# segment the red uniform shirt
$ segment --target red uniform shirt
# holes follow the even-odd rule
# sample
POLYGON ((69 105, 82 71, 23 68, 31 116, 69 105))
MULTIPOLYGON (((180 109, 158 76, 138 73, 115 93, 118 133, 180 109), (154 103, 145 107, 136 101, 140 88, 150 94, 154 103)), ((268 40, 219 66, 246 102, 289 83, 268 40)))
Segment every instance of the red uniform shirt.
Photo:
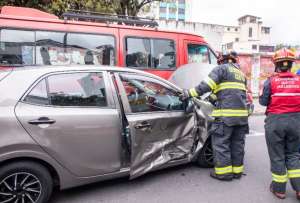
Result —
POLYGON ((286 73, 279 73, 274 76, 270 78, 271 86, 271 99, 270 103, 267 108, 267 113, 280 114, 287 113, 300 112, 300 76, 289 72, 284 72, 286 73))

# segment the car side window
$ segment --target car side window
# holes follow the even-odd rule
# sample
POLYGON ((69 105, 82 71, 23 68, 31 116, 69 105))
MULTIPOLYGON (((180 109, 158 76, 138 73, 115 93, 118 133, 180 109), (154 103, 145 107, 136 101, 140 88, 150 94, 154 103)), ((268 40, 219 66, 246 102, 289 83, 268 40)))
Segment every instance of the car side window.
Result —
POLYGON ((56 106, 77 106, 100 107, 106 107, 107 105, 105 86, 103 76, 101 73, 67 73, 65 74, 53 75, 48 77, 48 84, 50 104, 56 106))
POLYGON ((188 44, 188 63, 209 63, 209 51, 207 46, 198 44, 188 44))
POLYGON ((123 85, 131 108, 132 113, 162 111, 166 111, 183 110, 184 108, 183 104, 180 100, 177 92, 166 85, 163 85, 162 83, 151 78, 146 77, 127 74, 121 74, 121 80, 123 85))
POLYGON ((48 95, 47 94, 47 90, 46 81, 47 80, 43 79, 36 85, 35 86, 27 96, 25 97, 24 101, 30 103, 42 105, 48 105, 49 103, 48 95))

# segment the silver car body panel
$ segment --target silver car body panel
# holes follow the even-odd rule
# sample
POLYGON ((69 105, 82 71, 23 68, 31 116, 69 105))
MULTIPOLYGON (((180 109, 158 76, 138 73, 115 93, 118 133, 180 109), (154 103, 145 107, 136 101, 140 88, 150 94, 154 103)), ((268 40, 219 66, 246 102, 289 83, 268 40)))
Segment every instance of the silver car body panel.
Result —
POLYGON ((192 153, 191 149, 193 148, 195 137, 194 130, 194 115, 184 115, 184 112, 167 112, 165 113, 151 113, 126 115, 127 117, 131 131, 131 167, 130 174, 131 178, 135 178, 160 167, 172 161, 191 157, 192 153), (152 127, 141 129, 135 129, 135 126, 145 121, 147 121, 152 127))
MULTIPOLYGON (((56 67, 52 66, 44 67, 38 68, 19 68, 15 70, 0 82, 0 127, 1 131, 0 142, 0 162, 17 157, 32 157, 46 162, 53 167, 59 176, 61 189, 68 188, 97 181, 128 175, 131 169, 127 168, 124 164, 121 138, 122 134, 121 130, 120 109, 115 98, 113 85, 108 85, 109 90, 109 108, 103 109, 90 108, 83 110, 79 108, 64 108, 64 114, 61 107, 41 106, 22 102, 22 98, 28 93, 34 82, 44 77, 48 74, 53 74, 69 72, 93 72, 97 71, 128 72, 151 77, 166 83, 177 91, 182 90, 171 83, 151 74, 136 70, 122 68, 91 66, 72 66, 56 67), (37 118, 40 116, 47 116, 57 120, 54 126, 29 126, 28 120, 37 118), (89 139, 84 135, 90 134, 89 139), (100 118, 100 114, 106 116, 100 118)), ((149 171, 188 162, 192 156, 191 149, 194 143, 194 137, 191 133, 195 122, 192 115, 187 115, 182 112, 164 112, 155 114, 134 115, 125 114, 130 124, 132 147, 132 168, 136 169, 131 173, 132 177, 137 177, 149 171), (133 127, 136 123, 146 119, 152 121, 153 128, 150 134, 138 131, 133 127)))

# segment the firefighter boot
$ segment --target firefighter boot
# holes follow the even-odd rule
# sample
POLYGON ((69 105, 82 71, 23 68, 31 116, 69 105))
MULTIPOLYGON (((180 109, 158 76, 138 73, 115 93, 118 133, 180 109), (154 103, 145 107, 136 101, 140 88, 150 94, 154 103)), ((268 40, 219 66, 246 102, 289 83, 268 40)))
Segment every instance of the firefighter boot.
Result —
POLYGON ((296 197, 299 201, 300 199, 300 192, 296 192, 296 197))
POLYGON ((234 173, 233 176, 234 179, 241 179, 241 178, 243 174, 244 173, 234 173))
MULTIPOLYGON (((286 194, 284 193, 274 191, 272 182, 270 185, 270 193, 271 191, 274 195, 275 196, 280 199, 285 199, 286 198, 286 194)), ((297 194, 297 199, 299 197, 298 194, 299 193, 295 193, 297 194)))
POLYGON ((218 180, 223 181, 232 181, 233 179, 233 174, 229 174, 219 175, 214 172, 216 171, 211 171, 210 174, 211 177, 218 180))

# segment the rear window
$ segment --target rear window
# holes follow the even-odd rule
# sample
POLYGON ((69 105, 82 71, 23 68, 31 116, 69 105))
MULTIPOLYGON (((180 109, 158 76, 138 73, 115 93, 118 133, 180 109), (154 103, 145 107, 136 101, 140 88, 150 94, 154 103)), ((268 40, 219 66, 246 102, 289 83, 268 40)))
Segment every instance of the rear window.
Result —
POLYGON ((176 68, 176 56, 175 43, 173 40, 165 39, 140 38, 135 37, 127 37, 126 40, 126 67, 133 67, 139 69, 153 69, 168 70, 176 68))
POLYGON ((115 65, 115 39, 112 35, 92 34, 68 33, 62 32, 36 31, 29 31, 6 29, 2 29, 0 33, 0 64, 19 65, 67 65, 71 64, 104 65, 115 65))

